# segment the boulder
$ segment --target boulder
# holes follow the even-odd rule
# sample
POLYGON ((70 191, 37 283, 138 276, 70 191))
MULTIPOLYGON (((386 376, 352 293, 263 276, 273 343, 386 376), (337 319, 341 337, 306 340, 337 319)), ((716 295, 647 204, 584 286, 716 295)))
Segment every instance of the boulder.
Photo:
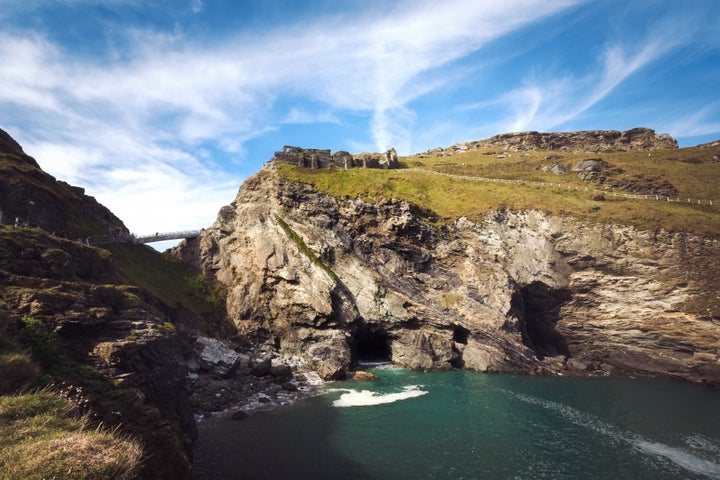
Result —
POLYGON ((579 161, 573 168, 573 172, 579 173, 583 173, 600 172, 604 169, 609 167, 608 163, 599 158, 590 158, 579 161))
POLYGON ((353 374, 350 378, 350 380, 359 381, 375 381, 377 380, 377 376, 371 372, 363 371, 357 371, 353 373, 353 374))
POLYGON ((244 361, 247 362, 247 358, 243 357, 221 341, 217 339, 206 337, 198 337, 195 343, 194 351, 196 353, 199 365, 202 370, 209 372, 214 376, 221 378, 226 378, 233 373, 238 366, 244 361))

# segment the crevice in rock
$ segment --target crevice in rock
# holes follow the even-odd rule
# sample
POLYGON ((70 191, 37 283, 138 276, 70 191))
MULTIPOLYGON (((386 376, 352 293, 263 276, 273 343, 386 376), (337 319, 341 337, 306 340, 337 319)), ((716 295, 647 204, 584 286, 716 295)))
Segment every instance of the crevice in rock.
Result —
POLYGON ((571 297, 571 292, 567 289, 557 289, 539 281, 535 281, 520 288, 524 307, 524 316, 523 341, 525 345, 534 350, 540 359, 559 355, 570 356, 568 345, 564 337, 557 331, 556 327, 562 305, 568 302, 571 297))

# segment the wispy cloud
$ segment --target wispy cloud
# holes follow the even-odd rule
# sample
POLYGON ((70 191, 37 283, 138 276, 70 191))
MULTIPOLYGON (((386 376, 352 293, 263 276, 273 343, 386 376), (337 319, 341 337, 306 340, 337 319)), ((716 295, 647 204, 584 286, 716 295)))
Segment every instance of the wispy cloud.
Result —
POLYGON ((498 131, 551 130, 573 121, 617 91, 618 87, 638 73, 677 49, 690 43, 695 35, 704 29, 690 17, 679 15, 672 19, 662 18, 652 23, 643 39, 627 40, 618 39, 602 50, 595 63, 588 72, 581 75, 564 71, 557 75, 546 72, 542 81, 536 80, 532 75, 525 78, 523 85, 508 92, 493 102, 478 105, 473 108, 483 108, 489 104, 504 107, 506 116, 497 127, 498 131))
POLYGON ((720 132, 720 121, 713 120, 713 116, 716 119, 720 110, 720 103, 714 102, 692 113, 686 114, 668 121, 664 121, 660 124, 663 131, 671 131, 675 135, 679 137, 695 137, 713 134, 720 132))
MULTIPOLYGON (((300 25, 284 25, 272 31, 244 33, 218 41, 201 43, 179 32, 127 31, 124 38, 130 49, 119 56, 101 59, 79 57, 37 33, 0 33, 0 112, 9 119, 28 149, 55 175, 86 187, 127 220, 133 230, 146 228, 146 217, 161 205, 175 204, 178 214, 159 216, 165 220, 184 224, 202 220, 194 215, 195 205, 222 195, 226 204, 240 179, 224 172, 202 155, 202 145, 207 142, 231 154, 243 151, 242 142, 281 123, 337 122, 335 111, 363 112, 372 118, 368 132, 378 151, 389 147, 410 148, 410 128, 416 119, 409 103, 443 84, 436 74, 426 81, 422 75, 454 62, 499 37, 577 3, 573 0, 509 0, 504 2, 451 1, 396 2, 381 12, 371 11, 320 19, 300 25), (272 117, 273 106, 283 99, 301 96, 328 107, 313 115, 293 107, 285 117, 272 117), (219 185, 211 193, 204 189, 207 184, 219 185)), ((201 0, 191 0, 191 9, 198 13, 205 7, 201 0)))
POLYGON ((282 123, 293 124, 303 124, 326 123, 340 124, 341 122, 337 116, 331 111, 327 110, 319 112, 313 112, 301 109, 296 107, 292 107, 285 118, 282 121, 282 123))
POLYGON ((636 53, 628 53, 624 47, 618 45, 605 49, 595 71, 583 77, 562 76, 540 83, 528 78, 525 85, 502 96, 500 103, 504 103, 510 114, 506 119, 503 131, 550 130, 576 118, 610 95, 620 84, 639 70, 661 57, 672 45, 652 39, 644 43, 636 53))
POLYGON ((203 11, 204 7, 204 5, 203 0, 191 0, 191 8, 193 13, 199 13, 203 11))

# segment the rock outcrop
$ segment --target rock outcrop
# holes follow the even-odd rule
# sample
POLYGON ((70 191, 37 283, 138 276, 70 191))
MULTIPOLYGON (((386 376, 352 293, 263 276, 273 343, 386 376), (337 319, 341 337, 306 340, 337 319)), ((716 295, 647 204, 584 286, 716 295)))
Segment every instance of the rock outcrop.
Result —
POLYGON ((26 154, 20 146, 4 131, 0 129, 0 224, 6 224, 29 227, 39 227, 61 236, 73 238, 120 233, 127 234, 128 230, 120 219, 90 196, 86 195, 83 188, 72 186, 56 179, 42 170, 36 160, 26 154))
POLYGON ((298 368, 315 370, 325 378, 341 378, 359 358, 385 359, 404 367, 427 370, 461 367, 482 371, 539 373, 600 374, 662 374, 720 385, 718 354, 720 303, 714 296, 720 271, 720 242, 679 233, 637 231, 628 227, 592 225, 536 212, 514 213, 500 210, 479 224, 462 218, 443 228, 431 227, 429 214, 403 202, 380 198, 371 203, 357 199, 335 199, 302 184, 287 182, 268 170, 247 180, 233 203, 222 209, 211 229, 176 249, 176 254, 228 286, 227 311, 243 337, 275 351, 278 360, 298 368))
POLYGON ((427 151, 421 156, 439 155, 443 156, 481 148, 494 148, 506 151, 526 151, 531 150, 585 152, 614 152, 637 151, 659 149, 673 149, 678 147, 677 141, 667 134, 656 134, 653 129, 643 128, 634 128, 626 131, 600 130, 569 132, 526 132, 501 134, 482 140, 460 143, 447 148, 438 148, 427 151))

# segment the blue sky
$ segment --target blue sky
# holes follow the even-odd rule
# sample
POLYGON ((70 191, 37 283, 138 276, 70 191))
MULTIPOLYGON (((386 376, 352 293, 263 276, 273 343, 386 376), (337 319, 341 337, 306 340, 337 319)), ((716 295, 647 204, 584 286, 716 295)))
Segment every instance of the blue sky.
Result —
POLYGON ((240 184, 284 145, 352 151, 381 151, 394 146, 401 155, 512 131, 559 131, 648 127, 675 136, 683 147, 720 139, 720 4, 717 0, 497 0, 393 1, 269 0, 250 2, 230 0, 0 0, 0 124, 52 175, 82 187, 122 218, 133 232, 141 233, 210 226, 220 207, 231 202, 240 184))

